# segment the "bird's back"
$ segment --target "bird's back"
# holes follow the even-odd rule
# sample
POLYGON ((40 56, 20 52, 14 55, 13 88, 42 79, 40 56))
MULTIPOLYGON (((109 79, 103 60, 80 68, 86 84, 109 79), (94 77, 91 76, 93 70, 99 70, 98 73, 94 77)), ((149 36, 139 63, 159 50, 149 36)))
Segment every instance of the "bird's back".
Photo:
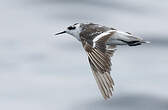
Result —
POLYGON ((86 41, 86 38, 88 42, 90 42, 97 36, 106 31, 111 30, 110 28, 97 24, 90 23, 88 24, 81 24, 80 26, 82 30, 81 31, 80 35, 81 39, 85 39, 86 41))

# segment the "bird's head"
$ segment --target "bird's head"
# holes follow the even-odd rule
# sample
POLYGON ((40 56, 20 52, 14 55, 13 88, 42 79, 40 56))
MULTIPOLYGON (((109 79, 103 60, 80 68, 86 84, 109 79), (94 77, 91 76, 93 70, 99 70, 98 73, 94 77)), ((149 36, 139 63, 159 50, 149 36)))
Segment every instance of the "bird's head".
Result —
POLYGON ((65 33, 69 34, 73 36, 79 40, 80 40, 80 39, 79 35, 81 31, 81 28, 79 23, 75 23, 75 24, 67 27, 66 30, 55 34, 55 35, 59 35, 65 33))

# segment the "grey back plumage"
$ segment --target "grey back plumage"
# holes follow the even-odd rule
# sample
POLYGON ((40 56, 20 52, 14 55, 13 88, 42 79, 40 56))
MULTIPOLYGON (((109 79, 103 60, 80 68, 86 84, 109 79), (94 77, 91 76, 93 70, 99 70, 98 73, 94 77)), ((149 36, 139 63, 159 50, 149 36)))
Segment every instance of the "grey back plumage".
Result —
POLYGON ((109 31, 107 30, 111 30, 111 28, 99 25, 99 24, 90 23, 86 24, 82 23, 80 26, 82 30, 80 34, 80 38, 87 41, 90 45, 93 45, 92 42, 93 39, 97 36, 103 33, 104 32, 109 31))

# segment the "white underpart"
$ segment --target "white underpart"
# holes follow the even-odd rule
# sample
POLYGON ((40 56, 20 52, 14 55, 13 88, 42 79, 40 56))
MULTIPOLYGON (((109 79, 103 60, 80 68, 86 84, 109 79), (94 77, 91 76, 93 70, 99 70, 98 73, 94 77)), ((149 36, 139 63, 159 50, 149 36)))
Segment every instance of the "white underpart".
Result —
POLYGON ((128 41, 139 40, 143 40, 140 38, 134 37, 134 36, 125 32, 121 31, 117 31, 112 35, 112 39, 115 40, 121 40, 128 41))
MULTIPOLYGON (((108 31, 107 31, 97 36, 93 39, 93 47, 97 46, 96 45, 96 42, 101 38, 107 35, 111 34, 111 32, 114 32, 114 35, 113 33, 110 39, 109 37, 109 39, 106 43, 110 45, 128 45, 124 42, 123 41, 131 42, 129 41, 136 41, 134 40, 138 41, 136 40, 141 41, 143 42, 143 39, 133 36, 133 35, 126 32, 121 31, 117 30, 110 30, 108 31)), ((147 43, 149 42, 144 42, 146 43, 147 43)))
POLYGON ((97 36, 93 39, 93 49, 96 45, 96 42, 101 38, 105 36, 109 35, 113 32, 115 32, 115 30, 111 30, 104 32, 101 34, 97 36))
POLYGON ((72 30, 68 30, 68 28, 66 31, 67 33, 73 36, 78 40, 81 41, 80 39, 80 35, 81 29, 80 24, 75 25, 76 29, 72 30))

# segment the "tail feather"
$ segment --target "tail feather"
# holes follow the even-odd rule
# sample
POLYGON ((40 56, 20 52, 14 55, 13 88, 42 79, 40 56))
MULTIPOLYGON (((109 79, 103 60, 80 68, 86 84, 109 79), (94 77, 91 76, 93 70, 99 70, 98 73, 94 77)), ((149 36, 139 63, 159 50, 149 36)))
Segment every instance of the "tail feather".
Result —
POLYGON ((141 45, 143 43, 151 43, 147 41, 145 41, 141 38, 133 36, 132 34, 127 32, 117 31, 114 35, 114 39, 117 40, 121 41, 125 43, 130 46, 134 46, 141 45))
POLYGON ((134 46, 141 45, 143 43, 150 43, 150 42, 142 40, 136 40, 128 41, 120 40, 122 41, 126 43, 128 43, 126 44, 130 46, 134 46))

